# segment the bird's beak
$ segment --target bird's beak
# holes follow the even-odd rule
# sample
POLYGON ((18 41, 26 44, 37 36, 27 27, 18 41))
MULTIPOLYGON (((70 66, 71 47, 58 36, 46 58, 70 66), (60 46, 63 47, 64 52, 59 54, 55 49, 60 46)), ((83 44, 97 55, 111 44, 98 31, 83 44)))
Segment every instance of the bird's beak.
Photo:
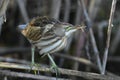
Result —
POLYGON ((21 24, 23 25, 18 25, 18 30, 22 31, 23 30, 26 28, 27 24, 21 24))
POLYGON ((76 29, 79 30, 81 29, 84 33, 84 30, 86 26, 77 26, 76 29))

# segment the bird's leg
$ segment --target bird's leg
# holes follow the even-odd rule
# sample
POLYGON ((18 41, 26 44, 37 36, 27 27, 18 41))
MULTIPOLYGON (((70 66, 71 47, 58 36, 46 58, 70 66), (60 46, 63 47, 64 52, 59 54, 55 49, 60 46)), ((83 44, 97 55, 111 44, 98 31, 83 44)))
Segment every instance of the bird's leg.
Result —
POLYGON ((59 74, 59 71, 57 66, 52 58, 49 53, 47 55, 50 60, 52 64, 51 69, 55 71, 56 75, 56 78, 59 74))
MULTIPOLYGON (((38 67, 38 66, 35 62, 34 60, 35 58, 34 59, 35 55, 34 57, 35 53, 35 47, 33 45, 31 48, 31 66, 30 64, 31 71, 34 66, 38 67)), ((36 70, 34 70, 35 75, 36 74, 36 70)))
POLYGON ((31 55, 32 63, 34 66, 35 63, 34 58, 35 50, 35 49, 32 45, 31 50, 31 55))
POLYGON ((35 50, 33 46, 31 46, 31 60, 30 69, 31 71, 35 63, 34 60, 34 55, 35 51, 34 53, 35 50))

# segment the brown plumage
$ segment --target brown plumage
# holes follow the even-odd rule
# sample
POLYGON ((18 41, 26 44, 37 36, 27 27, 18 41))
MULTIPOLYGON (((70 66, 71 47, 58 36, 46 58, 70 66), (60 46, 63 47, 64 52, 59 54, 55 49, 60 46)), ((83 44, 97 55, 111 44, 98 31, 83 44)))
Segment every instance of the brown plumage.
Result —
MULTIPOLYGON (((27 24, 26 28, 22 30, 22 34, 26 37, 27 37, 28 40, 33 44, 40 50, 41 54, 46 53, 53 53, 57 51, 62 49, 64 46, 65 48, 65 46, 67 42, 67 38, 65 38, 65 30, 64 25, 68 25, 68 24, 64 24, 57 20, 52 18, 44 17, 38 17, 33 19, 30 21, 31 22, 27 24), (50 47, 49 50, 43 50, 51 46, 52 46, 55 48, 50 49, 50 47), (56 42, 60 42, 58 44, 54 45, 56 42), (45 43, 46 41, 46 44, 45 45, 41 43, 45 43), (64 45, 61 45, 62 43, 63 42, 64 45), (48 42, 50 41, 51 43, 48 42), (59 49, 56 48, 58 47, 59 49), (61 41, 59 41, 60 39, 61 41), (54 47, 55 45, 56 47, 54 47), (57 50, 54 50, 55 49, 57 50), (53 50, 55 51, 52 51, 53 50)), ((69 24, 71 27, 72 25, 69 24)))
POLYGON ((23 28, 22 27, 22 31, 21 31, 24 36, 29 40, 31 44, 39 49, 40 53, 40 54, 47 55, 48 55, 48 56, 51 61, 53 65, 53 68, 57 68, 56 64, 54 62, 49 54, 50 53, 54 53, 62 49, 66 46, 68 38, 70 37, 72 33, 73 33, 79 29, 81 28, 77 27, 77 28, 72 25, 68 23, 64 23, 57 20, 53 18, 43 17, 38 17, 33 19, 23 28))

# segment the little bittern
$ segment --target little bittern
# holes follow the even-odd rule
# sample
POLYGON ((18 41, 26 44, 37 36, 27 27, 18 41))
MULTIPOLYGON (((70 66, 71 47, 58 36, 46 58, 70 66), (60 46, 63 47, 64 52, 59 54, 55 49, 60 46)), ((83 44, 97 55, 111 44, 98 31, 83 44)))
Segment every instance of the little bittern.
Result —
MULTIPOLYGON (((40 54, 44 56, 44 54, 45 56, 46 54, 52 63, 52 67, 50 67, 56 71, 58 71, 57 65, 55 63, 50 55, 52 53, 54 53, 64 48, 65 48, 66 44, 67 44, 67 40, 71 35, 71 34, 80 29, 82 28, 80 27, 76 27, 68 23, 64 23, 57 20, 53 18, 43 17, 37 17, 33 19, 26 25, 19 26, 19 30, 20 29, 22 34, 28 39, 33 46, 38 48, 40 54)), ((33 52, 34 55, 34 51, 33 51, 33 52)), ((34 59, 33 62, 34 64, 34 59)), ((33 49, 32 49, 33 50, 35 50, 33 49)))

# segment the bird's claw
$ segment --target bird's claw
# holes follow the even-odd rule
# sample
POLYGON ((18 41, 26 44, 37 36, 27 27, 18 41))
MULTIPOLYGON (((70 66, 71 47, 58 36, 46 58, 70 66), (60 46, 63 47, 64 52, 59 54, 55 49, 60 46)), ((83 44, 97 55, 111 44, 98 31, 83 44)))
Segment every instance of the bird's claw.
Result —
POLYGON ((37 70, 33 70, 33 68, 35 67, 39 67, 39 64, 33 63, 31 63, 30 66, 30 72, 32 69, 34 72, 34 74, 37 74, 37 70))
POLYGON ((60 75, 58 67, 56 65, 52 65, 50 69, 51 69, 51 71, 56 73, 56 77, 58 77, 60 75))

